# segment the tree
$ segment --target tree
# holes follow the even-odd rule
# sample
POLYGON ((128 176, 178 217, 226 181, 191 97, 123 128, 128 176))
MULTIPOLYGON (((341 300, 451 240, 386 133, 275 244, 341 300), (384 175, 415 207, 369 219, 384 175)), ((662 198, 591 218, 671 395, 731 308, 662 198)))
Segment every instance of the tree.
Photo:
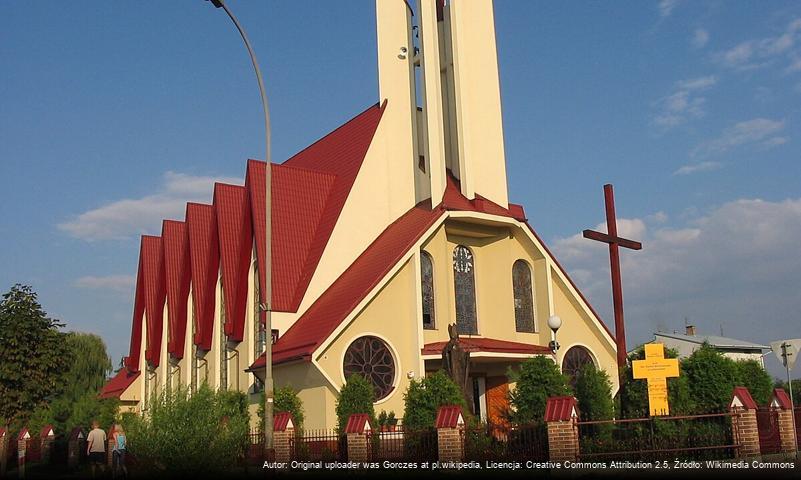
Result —
POLYGON ((770 401, 772 394, 773 382, 771 377, 760 363, 755 360, 744 360, 735 362, 737 370, 737 383, 741 386, 745 386, 749 391, 756 403, 760 405, 767 405, 770 401))
POLYGON ((510 403, 513 408, 511 419, 515 422, 521 424, 541 421, 544 416, 547 397, 568 395, 573 394, 568 384, 568 378, 560 372, 558 365, 550 359, 542 356, 538 356, 527 360, 522 363, 519 371, 509 370, 508 375, 512 381, 516 381, 516 387, 509 395, 510 403))
MULTIPOLYGON (((647 381, 643 379, 634 379, 631 366, 633 361, 645 359, 644 347, 642 346, 629 355, 627 364, 623 369, 624 386, 619 390, 618 409, 622 418, 643 418, 649 416, 649 409, 647 387, 647 381)), ((679 377, 667 378, 669 407, 671 415, 684 415, 693 413, 694 407, 689 388, 689 380, 681 362, 679 368, 680 372, 679 377)), ((674 359, 678 357, 678 353, 675 349, 665 348, 665 358, 674 359)))
POLYGON ((107 353, 106 347, 102 339, 94 334, 75 332, 68 332, 65 336, 66 344, 71 353, 71 361, 67 370, 62 379, 65 384, 63 396, 72 399, 77 399, 89 392, 99 392, 105 383, 112 368, 111 360, 107 353))
POLYGON ((245 393, 235 391, 225 391, 213 392, 205 384, 192 394, 184 386, 172 391, 164 391, 149 400, 147 416, 126 415, 123 420, 128 436, 128 448, 137 460, 137 464, 154 476, 183 478, 211 476, 222 473, 234 466, 245 452, 248 445, 249 418, 245 393))
MULTIPOLYGON (((792 388, 793 402, 795 407, 801 406, 801 378, 792 379, 792 388)), ((775 379, 774 388, 781 388, 790 396, 790 389, 787 381, 779 379, 775 379)))
POLYGON ((61 379, 64 368, 72 363, 64 334, 58 330, 64 325, 58 321, 48 317, 37 300, 37 295, 31 287, 17 284, 4 294, 0 303, 0 417, 10 423, 19 424, 25 422, 32 411, 61 391, 64 385, 61 379))
POLYGON ((469 411, 460 387, 443 371, 441 370, 420 380, 412 380, 404 395, 405 410, 403 420, 404 430, 416 430, 433 427, 439 407, 447 405, 458 405, 462 407, 463 417, 467 418, 469 411))
POLYGON ((706 413, 721 412, 727 410, 733 389, 736 385, 738 378, 738 369, 736 363, 719 352, 705 342, 700 348, 682 362, 682 366, 688 380, 690 396, 694 405, 695 413, 706 413))
POLYGON ((349 417, 353 414, 368 414, 372 425, 377 425, 374 408, 375 394, 372 384, 360 375, 354 374, 346 379, 346 383, 342 388, 336 403, 336 412, 338 420, 337 429, 340 434, 344 432, 349 417))

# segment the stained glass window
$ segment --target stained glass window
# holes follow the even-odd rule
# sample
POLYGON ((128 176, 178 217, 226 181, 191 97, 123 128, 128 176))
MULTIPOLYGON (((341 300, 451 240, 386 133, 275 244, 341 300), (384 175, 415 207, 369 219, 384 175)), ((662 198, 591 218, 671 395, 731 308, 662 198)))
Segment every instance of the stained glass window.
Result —
POLYGON ((465 246, 459 245, 454 249, 453 254, 454 283, 456 315, 456 320, 457 328, 460 334, 477 335, 476 297, 475 290, 475 282, 473 258, 472 252, 465 246))
POLYGON ((532 275, 529 264, 522 260, 518 260, 513 264, 512 275, 515 318, 516 331, 520 332, 535 333, 535 309, 533 300, 532 275))
POLYGON ((343 370, 345 379, 355 374, 361 375, 373 385, 376 400, 381 400, 390 394, 394 388, 395 374, 395 361, 387 344, 379 338, 374 336, 364 336, 353 341, 346 351, 343 363, 343 370))
POLYGON ((427 329, 431 329, 435 328, 434 284, 433 283, 433 265, 431 255, 424 251, 421 254, 421 279, 423 328, 427 329))
POLYGON ((220 331, 219 329, 220 341, 219 347, 220 353, 220 390, 226 390, 228 386, 228 365, 227 358, 228 354, 227 339, 225 332, 225 327, 226 317, 225 308, 224 291, 221 277, 220 281, 221 285, 220 292, 220 312, 219 316, 220 320, 220 331))
POLYGON ((575 387, 576 378, 579 372, 585 365, 594 364, 591 354, 585 347, 579 346, 572 346, 564 355, 562 363, 562 372, 569 377, 569 379, 571 386, 575 387))

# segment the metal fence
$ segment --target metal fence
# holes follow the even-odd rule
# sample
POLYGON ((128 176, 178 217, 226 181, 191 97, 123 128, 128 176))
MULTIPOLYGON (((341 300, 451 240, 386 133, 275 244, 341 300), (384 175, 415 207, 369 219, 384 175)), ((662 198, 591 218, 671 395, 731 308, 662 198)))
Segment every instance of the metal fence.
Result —
POLYGON ((290 454, 293 460, 308 461, 347 461, 347 439, 345 435, 340 435, 334 430, 305 430, 301 433, 298 433, 294 438, 290 439, 290 454))
POLYGON ((469 461, 475 460, 480 461, 488 460, 547 461, 549 454, 548 448, 547 425, 543 422, 520 425, 503 425, 483 424, 465 429, 464 434, 464 447, 465 459, 469 461))
POLYGON ((437 432, 434 428, 413 430, 405 430, 400 426, 394 430, 375 432, 368 436, 368 454, 373 462, 382 462, 388 460, 397 460, 423 462, 428 461, 436 461, 438 457, 438 441, 437 432))
POLYGON ((717 413, 701 415, 591 421, 579 421, 580 452, 579 457, 583 459, 601 458, 650 461, 654 460, 683 459, 693 460, 734 458, 739 447, 733 436, 731 422, 736 413, 717 413))

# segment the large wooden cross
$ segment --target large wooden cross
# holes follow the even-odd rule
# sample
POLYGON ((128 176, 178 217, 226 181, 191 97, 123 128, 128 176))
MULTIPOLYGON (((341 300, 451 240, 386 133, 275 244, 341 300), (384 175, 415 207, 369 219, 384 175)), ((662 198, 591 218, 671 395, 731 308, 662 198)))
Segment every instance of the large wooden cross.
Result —
POLYGON ((586 238, 606 243, 609 245, 613 300, 615 323, 615 331, 617 350, 617 360, 620 373, 625 365, 627 356, 624 321, 622 289, 620 267, 619 246, 639 251, 642 247, 642 243, 619 237, 617 231, 613 188, 611 184, 605 184, 604 188, 607 234, 591 230, 584 230, 582 235, 586 238))
POLYGON ((632 362, 633 379, 646 379, 648 386, 649 410, 651 416, 664 415, 669 415, 668 393, 667 386, 667 378, 679 376, 679 363, 677 359, 664 359, 664 344, 645 344, 645 360, 636 360, 632 362))

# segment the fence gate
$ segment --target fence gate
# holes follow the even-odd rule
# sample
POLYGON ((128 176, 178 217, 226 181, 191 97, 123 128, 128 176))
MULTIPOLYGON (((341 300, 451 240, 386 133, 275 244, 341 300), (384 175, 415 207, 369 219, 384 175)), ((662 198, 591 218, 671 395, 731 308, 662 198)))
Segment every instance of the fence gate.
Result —
POLYGON ((778 410, 768 407, 761 408, 757 409, 757 420, 760 449, 762 454, 771 454, 781 452, 781 442, 779 433, 778 416, 778 410))

